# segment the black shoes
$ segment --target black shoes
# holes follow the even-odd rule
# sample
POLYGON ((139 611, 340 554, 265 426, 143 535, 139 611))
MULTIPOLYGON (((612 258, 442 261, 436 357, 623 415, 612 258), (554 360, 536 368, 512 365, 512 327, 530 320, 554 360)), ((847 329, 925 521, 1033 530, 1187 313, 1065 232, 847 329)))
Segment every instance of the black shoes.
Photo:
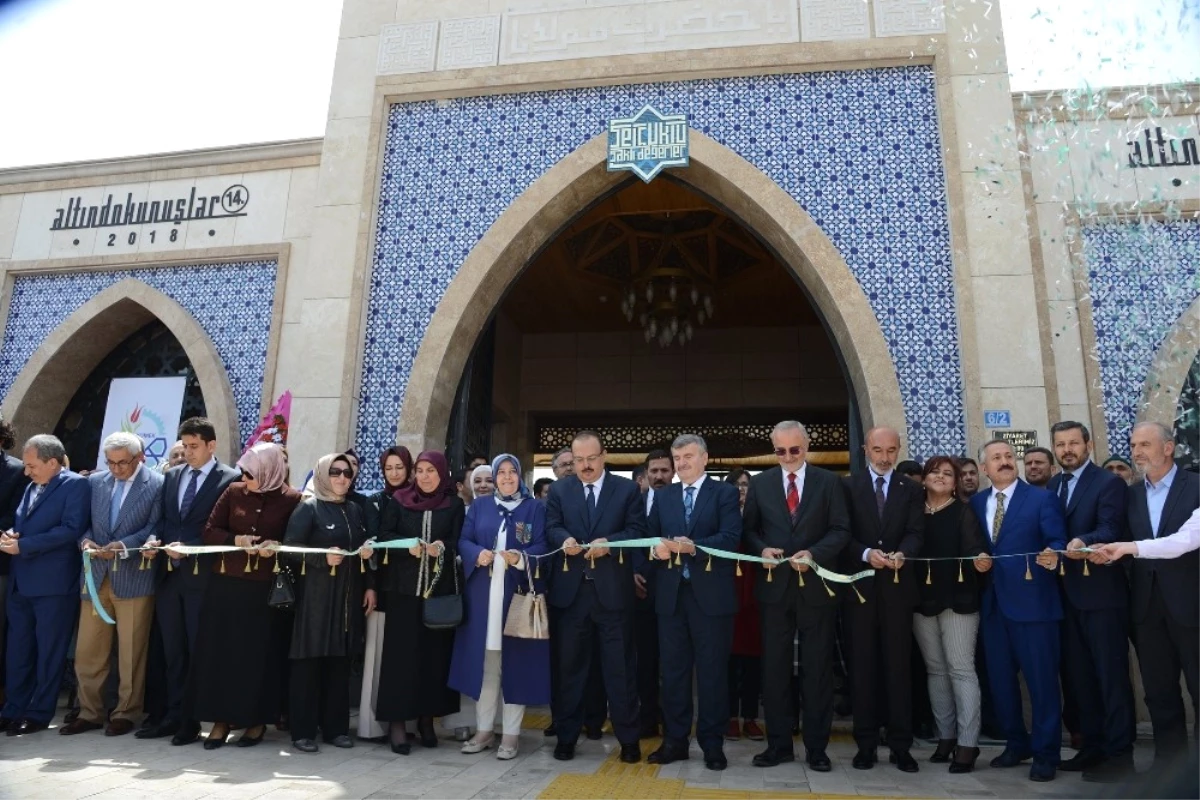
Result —
POLYGON ((808 752, 806 762, 809 768, 817 772, 830 772, 832 768, 831 762, 824 750, 808 752))
POLYGON ((25 718, 10 724, 6 731, 6 735, 10 737, 21 736, 38 732, 44 730, 48 727, 48 723, 38 722, 25 718))
POLYGON ((198 725, 181 725, 170 741, 173 746, 184 746, 195 742, 200 739, 200 729, 198 725))
POLYGON ((939 739, 937 747, 934 753, 929 760, 932 763, 949 763, 956 748, 956 739, 939 739))
POLYGON ((354 747, 354 742, 349 735, 345 734, 335 736, 331 739, 326 739, 325 742, 339 749, 348 749, 354 747))
POLYGON ((722 771, 727 768, 728 762, 723 750, 714 750, 705 753, 704 758, 705 767, 710 770, 717 771, 722 771))
POLYGON ((571 743, 560 742, 554 747, 553 756, 556 760, 563 761, 571 761, 575 756, 575 744, 571 743))
POLYGON ((241 748, 245 748, 254 746, 260 743, 263 739, 265 734, 266 725, 259 726, 259 732, 257 736, 250 736, 249 733, 253 728, 247 730, 236 742, 236 747, 241 748))
POLYGON ((991 767, 996 768, 1008 768, 1017 766, 1022 762, 1032 758, 1032 752, 1020 752, 1008 747, 990 762, 991 767))
POLYGON ((855 769, 864 770, 872 769, 877 761, 877 757, 874 749, 866 750, 860 748, 852 760, 852 765, 855 769))
POLYGON ((163 721, 155 725, 141 729, 135 732, 135 738, 140 739, 153 739, 162 738, 175 735, 179 730, 180 726, 178 722, 172 721, 163 721))
POLYGON ((1048 782, 1054 780, 1056 773, 1056 767, 1052 764, 1042 762, 1034 761, 1030 768, 1029 779, 1036 782, 1048 782))
POLYGON ((300 752, 309 753, 316 753, 319 751, 319 747, 315 740, 309 739, 301 739, 297 740, 293 740, 293 747, 300 752))
POLYGON ((688 760, 690 756, 687 746, 682 747, 664 742, 661 746, 647 757, 647 763, 659 765, 666 765, 678 761, 688 760))
POLYGON ((557 737, 557 732, 556 727, 553 723, 547 727, 543 731, 543 735, 546 737, 557 737))
POLYGON ((978 747, 960 747, 956 748, 953 760, 950 765, 949 769, 949 773, 954 774, 962 774, 972 772, 980 751, 978 747))
POLYGON ((903 772, 908 773, 915 773, 919 771, 919 767, 917 762, 907 750, 899 753, 894 753, 895 762, 898 769, 903 772))
POLYGON ((1061 762, 1056 769, 1066 772, 1081 772, 1097 766, 1104 761, 1104 757, 1102 753, 1092 750, 1084 750, 1078 752, 1074 757, 1061 762))
POLYGON ((595 741, 601 739, 603 734, 602 726, 593 726, 589 725, 585 727, 585 734, 587 739, 595 741))
POLYGON ((752 764, 757 767, 774 767, 780 764, 794 762, 795 758, 794 751, 788 750, 776 749, 769 746, 766 750, 754 756, 752 764))
POLYGON ((636 742, 621 745, 620 754, 620 759, 623 763, 632 764, 637 763, 641 761, 641 756, 640 745, 636 742))

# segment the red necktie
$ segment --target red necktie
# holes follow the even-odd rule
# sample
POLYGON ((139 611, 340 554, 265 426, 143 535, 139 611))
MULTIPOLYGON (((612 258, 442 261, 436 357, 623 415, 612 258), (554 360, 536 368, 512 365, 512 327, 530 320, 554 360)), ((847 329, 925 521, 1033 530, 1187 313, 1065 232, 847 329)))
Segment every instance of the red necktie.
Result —
POLYGON ((799 505, 799 496, 796 484, 796 473, 789 473, 788 478, 788 486, 786 496, 786 501, 792 521, 794 521, 796 517, 799 505))

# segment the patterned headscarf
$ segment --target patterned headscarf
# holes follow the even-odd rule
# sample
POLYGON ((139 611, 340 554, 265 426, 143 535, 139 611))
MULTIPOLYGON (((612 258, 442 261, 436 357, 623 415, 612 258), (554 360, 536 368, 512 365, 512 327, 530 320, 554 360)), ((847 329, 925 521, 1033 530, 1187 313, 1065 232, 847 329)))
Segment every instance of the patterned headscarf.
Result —
POLYGON ((334 492, 329 471, 334 464, 340 462, 347 467, 352 467, 352 462, 345 454, 333 453, 321 457, 318 461, 314 470, 311 486, 312 494, 319 500, 335 503, 343 503, 346 495, 338 495, 334 492))
POLYGON ((493 478, 498 472, 500 467, 507 462, 512 464, 518 474, 519 486, 516 495, 510 496, 502 496, 498 486, 493 489, 493 496, 497 504, 511 512, 525 500, 532 496, 530 491, 524 481, 519 460, 513 454, 501 454, 494 459, 490 467, 493 478))
POLYGON ((235 465, 257 481, 258 492, 265 493, 280 489, 285 483, 288 470, 288 464, 282 448, 277 444, 262 442, 255 445, 245 452, 235 465))

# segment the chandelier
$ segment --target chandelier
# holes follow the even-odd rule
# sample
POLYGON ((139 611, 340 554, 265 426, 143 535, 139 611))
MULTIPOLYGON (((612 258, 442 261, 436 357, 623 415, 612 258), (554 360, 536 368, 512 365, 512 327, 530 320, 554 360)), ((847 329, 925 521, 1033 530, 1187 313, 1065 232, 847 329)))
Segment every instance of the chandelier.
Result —
POLYGON ((676 342, 683 344, 691 340, 696 329, 712 318, 713 306, 711 287, 699 281, 685 270, 664 266, 648 269, 626 288, 620 309, 630 323, 637 319, 647 343, 655 339, 663 348, 676 342))

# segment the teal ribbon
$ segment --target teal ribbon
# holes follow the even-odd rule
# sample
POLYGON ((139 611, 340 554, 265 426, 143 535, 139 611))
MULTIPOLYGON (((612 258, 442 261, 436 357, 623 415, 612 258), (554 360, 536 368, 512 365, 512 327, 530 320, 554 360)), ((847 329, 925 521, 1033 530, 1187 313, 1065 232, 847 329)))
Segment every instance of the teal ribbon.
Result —
MULTIPOLYGON (((848 575, 831 571, 819 565, 807 558, 801 558, 794 561, 808 566, 816 572, 818 576, 836 583, 849 584, 862 579, 875 576, 875 570, 871 569, 848 575)), ((778 565, 792 562, 791 558, 769 559, 747 554, 721 550, 698 545, 698 549, 711 556, 733 560, 772 565, 778 565)))
POLYGON ((98 616, 106 623, 110 625, 115 625, 115 621, 108 613, 99 600, 93 573, 91 567, 91 550, 83 550, 83 565, 85 576, 85 582, 87 593, 90 597, 94 609, 98 616))

